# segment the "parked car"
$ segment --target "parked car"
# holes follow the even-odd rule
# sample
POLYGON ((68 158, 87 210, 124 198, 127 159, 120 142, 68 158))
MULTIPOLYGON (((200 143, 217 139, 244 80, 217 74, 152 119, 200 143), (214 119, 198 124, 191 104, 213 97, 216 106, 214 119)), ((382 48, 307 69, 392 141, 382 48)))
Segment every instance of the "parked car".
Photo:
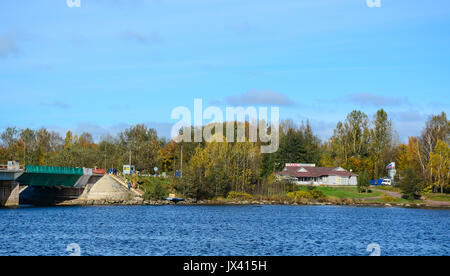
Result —
POLYGON ((391 179, 383 179, 382 184, 384 186, 391 186, 392 184, 392 183, 391 179))
POLYGON ((370 185, 375 186, 391 186, 392 184, 392 180, 388 178, 382 178, 380 179, 374 180, 370 180, 370 185))

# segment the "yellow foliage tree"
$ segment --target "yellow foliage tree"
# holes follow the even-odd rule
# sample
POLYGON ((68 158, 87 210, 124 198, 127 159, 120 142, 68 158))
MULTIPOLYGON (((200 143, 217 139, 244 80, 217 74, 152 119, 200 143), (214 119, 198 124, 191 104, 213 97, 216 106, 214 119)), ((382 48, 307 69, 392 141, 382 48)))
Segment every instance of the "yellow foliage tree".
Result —
POLYGON ((443 193, 445 189, 449 187, 450 175, 450 150, 449 145, 441 140, 438 140, 434 150, 430 155, 429 161, 428 165, 427 170, 431 172, 433 176, 433 186, 435 190, 440 189, 440 192, 443 193))

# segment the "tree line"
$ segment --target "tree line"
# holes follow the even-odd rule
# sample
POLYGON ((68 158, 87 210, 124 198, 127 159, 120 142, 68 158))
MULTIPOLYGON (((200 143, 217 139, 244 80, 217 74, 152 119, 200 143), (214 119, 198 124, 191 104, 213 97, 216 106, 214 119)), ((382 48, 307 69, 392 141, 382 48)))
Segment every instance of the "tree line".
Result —
MULTIPOLYGON (((131 162, 143 174, 154 174, 153 168, 158 167, 160 172, 165 172, 170 176, 174 176, 176 171, 182 171, 182 178, 173 181, 173 188, 181 194, 197 198, 209 198, 226 195, 231 192, 258 194, 273 194, 289 192, 293 188, 276 180, 274 173, 280 171, 286 163, 314 163, 319 166, 340 167, 363 174, 365 178, 375 179, 387 176, 386 165, 394 161, 397 167, 396 181, 400 181, 406 174, 415 173, 422 190, 445 193, 449 191, 450 185, 449 158, 450 123, 444 112, 429 118, 419 137, 409 137, 407 144, 399 142, 391 120, 383 109, 379 109, 373 118, 358 110, 353 111, 341 122, 337 124, 332 137, 326 141, 321 141, 313 131, 308 121, 297 125, 291 119, 280 122, 280 136, 279 151, 271 154, 260 154, 261 141, 232 143, 206 142, 182 142, 178 143, 159 137, 156 131, 141 124, 135 125, 115 135, 105 135, 97 143, 89 132, 77 135, 68 130, 64 138, 57 133, 43 128, 37 130, 8 127, 0 135, 0 164, 5 164, 9 160, 15 160, 23 164, 54 166, 113 168, 121 170, 122 166, 131 162)), ((248 134, 250 125, 247 121, 244 128, 248 134)), ((235 122, 235 129, 241 123, 235 122)))

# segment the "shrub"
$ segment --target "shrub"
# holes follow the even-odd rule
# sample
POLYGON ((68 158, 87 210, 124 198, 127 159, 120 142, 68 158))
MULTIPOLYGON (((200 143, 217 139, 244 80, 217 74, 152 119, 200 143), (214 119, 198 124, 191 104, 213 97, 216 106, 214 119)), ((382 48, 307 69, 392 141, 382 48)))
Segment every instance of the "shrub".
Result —
POLYGON ((326 195, 320 190, 315 189, 310 191, 311 196, 315 199, 321 199, 326 198, 326 195))
POLYGON ((396 202, 397 200, 397 198, 390 196, 386 196, 382 197, 382 200, 386 202, 396 202))
POLYGON ((307 189, 308 191, 312 191, 316 189, 316 187, 312 184, 308 185, 307 184, 307 189))
POLYGON ((423 190, 423 193, 427 194, 432 193, 433 190, 433 186, 431 185, 426 186, 423 190))
POLYGON ((238 192, 232 191, 228 193, 227 198, 227 199, 238 200, 251 200, 252 198, 253 197, 249 194, 244 192, 238 192))
POLYGON ((169 191, 166 186, 165 180, 158 178, 148 178, 143 181, 144 199, 147 200, 159 200, 164 199, 168 196, 169 192, 169 191))
POLYGON ((297 199, 301 198, 302 199, 312 199, 313 197, 311 193, 310 192, 302 191, 295 191, 297 192, 292 192, 288 193, 288 195, 290 198, 297 199))

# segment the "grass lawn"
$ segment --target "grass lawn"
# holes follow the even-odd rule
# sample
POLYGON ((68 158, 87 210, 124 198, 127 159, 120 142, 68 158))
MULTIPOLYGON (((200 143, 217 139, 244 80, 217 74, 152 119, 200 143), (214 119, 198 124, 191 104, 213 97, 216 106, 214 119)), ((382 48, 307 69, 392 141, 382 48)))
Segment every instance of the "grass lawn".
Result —
POLYGON ((400 188, 389 186, 377 186, 373 187, 373 188, 386 191, 399 192, 399 193, 401 192, 400 188))
POLYGON ((421 200, 409 200, 401 198, 396 198, 395 201, 386 201, 381 198, 379 199, 369 199, 365 200, 365 202, 374 203, 397 203, 414 204, 425 203, 425 201, 421 200))
MULTIPOLYGON (((323 192, 325 195, 334 197, 339 198, 361 198, 376 197, 381 196, 384 194, 381 192, 377 191, 373 191, 369 193, 360 193, 358 192, 356 187, 338 187, 320 186, 315 187, 315 188, 323 192)), ((308 187, 306 186, 300 186, 300 190, 304 191, 308 191, 308 187)))
POLYGON ((427 199, 432 200, 441 201, 445 201, 449 202, 450 200, 450 194, 449 194, 431 193, 430 194, 426 194, 424 195, 427 199))
POLYGON ((141 187, 144 188, 158 184, 166 188, 170 187, 172 182, 171 183, 171 179, 167 178, 157 177, 140 177, 141 187))

